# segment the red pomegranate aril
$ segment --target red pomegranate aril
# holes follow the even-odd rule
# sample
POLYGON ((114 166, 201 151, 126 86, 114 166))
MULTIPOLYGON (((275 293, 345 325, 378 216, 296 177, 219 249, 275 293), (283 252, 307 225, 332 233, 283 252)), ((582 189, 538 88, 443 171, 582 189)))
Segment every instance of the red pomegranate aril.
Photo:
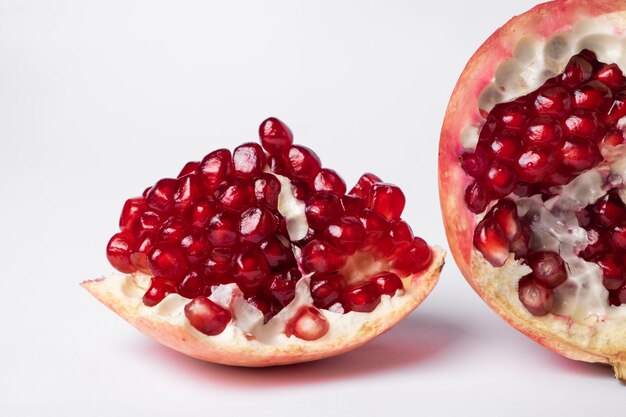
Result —
POLYGON ((200 165, 200 162, 196 161, 189 161, 191 162, 187 162, 176 178, 181 178, 187 175, 194 174, 196 174, 200 165))
POLYGON ((198 296, 186 305, 184 309, 185 315, 189 322, 195 329, 208 336, 214 336, 222 333, 232 318, 231 313, 205 296, 198 296))
POLYGON ((306 201, 305 213, 308 224, 315 230, 323 231, 329 222, 339 217, 343 214, 343 208, 339 199, 337 196, 329 192, 320 191, 316 193, 306 201))
POLYGON ((215 199, 225 208, 233 211, 240 212, 251 206, 255 203, 255 192, 253 184, 249 181, 241 179, 233 178, 221 184, 215 192, 215 199))
POLYGON ((182 250, 188 261, 192 264, 196 264, 207 256, 211 249, 211 245, 205 232, 199 231, 194 231, 180 239, 180 245, 182 250))
POLYGON ((299 145, 295 145, 290 147, 286 155, 285 166, 289 177, 307 182, 311 182, 321 169, 321 163, 319 157, 310 149, 304 146, 299 145))
POLYGON ((496 115, 498 124, 503 128, 508 129, 520 129, 524 127, 528 118, 528 114, 529 112, 527 107, 518 103, 505 103, 504 105, 500 106, 495 114, 496 115))
POLYGON ((339 175, 336 171, 326 168, 322 168, 315 177, 313 181, 313 187, 315 191, 327 191, 340 196, 344 195, 346 192, 346 185, 343 179, 339 175))
POLYGON ((216 214, 211 218, 206 229, 208 239, 211 244, 216 247, 227 247, 234 246, 239 240, 240 219, 238 214, 228 211, 224 211, 216 214))
POLYGON ((355 196, 347 194, 340 197, 341 202, 345 215, 350 216, 358 216, 365 209, 366 205, 366 201, 362 198, 355 196))
POLYGON ((292 252, 289 240, 284 236, 278 235, 274 235, 260 245, 262 251, 266 258, 271 269, 275 269, 282 266, 291 266, 295 265, 295 259, 292 252))
POLYGON ((119 225, 120 231, 125 232, 130 231, 132 228, 134 222, 147 208, 146 200, 142 197, 136 197, 127 200, 124 205, 122 211, 119 221, 119 225))
POLYGON ((388 219, 396 219, 400 217, 404 208, 406 200, 404 195, 400 188, 392 184, 384 183, 376 183, 370 189, 368 201, 368 207, 388 219))
POLYGON ((524 143, 527 145, 549 145, 556 146, 562 139, 562 129, 559 123, 549 116, 539 116, 532 121, 527 128, 524 138, 524 143))
POLYGON ((156 244, 155 244, 148 255, 148 263, 153 275, 162 277, 178 281, 183 278, 187 271, 187 266, 185 258, 179 246, 173 243, 161 242, 156 244))
POLYGON ((286 324, 285 333, 288 337, 292 335, 304 340, 309 341, 317 340, 326 335, 329 329, 329 323, 325 318, 316 308, 309 306, 302 306, 290 321, 286 324))
POLYGON ((344 266, 347 260, 346 256, 341 253, 337 248, 322 240, 314 239, 305 246, 302 250, 302 269, 305 273, 318 272, 333 272, 337 271, 344 266))
POLYGON ((532 274, 524 277, 520 280, 518 290, 519 298, 522 303, 530 313, 536 316, 542 316, 547 314, 551 311, 553 304, 553 291, 544 284, 533 278, 532 274))
POLYGON ((132 235, 138 238, 147 234, 156 232, 162 223, 162 219, 160 214, 154 211, 148 210, 137 217, 134 222, 132 228, 132 235))
POLYGON ((582 110, 578 110, 566 119, 563 124, 565 134, 578 137, 600 140, 604 136, 604 132, 601 127, 597 117, 596 113, 582 110))
POLYGON ((202 179, 209 193, 217 188, 231 173, 233 169, 232 157, 230 151, 226 149, 219 149, 208 154, 202 161, 198 169, 198 173, 202 179))
POLYGON ((620 68, 615 64, 604 65, 604 66, 598 70, 593 78, 601 82, 607 86, 611 88, 616 89, 626 84, 626 78, 620 68))
POLYGON ((469 175, 475 178, 479 178, 485 173, 491 162, 490 156, 483 148, 478 146, 474 152, 470 153, 463 153, 460 158, 461 165, 464 171, 469 175))
POLYGON ((535 99, 534 106, 535 111, 539 114, 546 115, 556 116, 560 117, 568 113, 571 108, 571 98, 569 92, 562 87, 557 86, 555 87, 551 87, 540 90, 535 99))
POLYGON ((590 140, 582 138, 571 137, 565 141, 558 154, 560 160, 562 165, 567 168, 569 172, 578 173, 591 168, 598 164, 603 159, 597 145, 590 140))
POLYGON ((174 196, 174 208, 178 211, 182 211, 188 208, 196 200, 202 197, 205 193, 201 179, 197 175, 191 174, 177 179, 177 187, 174 196))
POLYGON ((247 299, 247 302, 255 307, 263 314, 265 324, 275 314, 272 303, 266 298, 260 295, 256 295, 247 299))
POLYGON ((263 282, 269 277, 270 271, 269 265, 262 251, 257 246, 243 246, 234 257, 233 276, 235 280, 244 293, 248 295, 254 295, 263 282))
POLYGON ((319 308, 327 309, 338 302, 340 302, 341 293, 343 289, 343 277, 337 273, 316 273, 311 276, 310 287, 311 294, 315 306, 319 308))
POLYGON ((159 232, 160 239, 163 241, 177 243, 185 236, 188 231, 188 227, 185 221, 181 217, 175 216, 171 216, 165 220, 160 228, 159 232))
POLYGON ((148 234, 144 234, 140 239, 135 242, 133 250, 130 259, 131 263, 135 266, 137 270, 145 274, 151 274, 151 272, 148 263, 148 254, 156 242, 156 238, 152 235, 148 234))
POLYGON ((232 158, 233 162, 233 174, 245 178, 253 178, 261 173, 265 164, 266 159, 265 154, 261 146, 255 143, 246 143, 237 147, 233 152, 232 158))
POLYGON ((286 270, 271 273, 267 281, 263 283, 264 291, 272 297, 277 302, 282 306, 286 306, 294 299, 296 282, 303 276, 297 268, 290 268, 286 270))
POLYGON ((182 280, 178 285, 177 292, 183 297, 187 298, 192 299, 199 296, 203 294, 205 289, 206 285, 202 276, 194 271, 190 271, 182 280))
POLYGON ((164 212, 168 212, 174 208, 174 196, 177 186, 177 180, 166 178, 158 181, 148 192, 146 198, 146 202, 149 208, 156 211, 164 212))
POLYGON ((362 246, 365 236, 365 229, 358 218, 350 216, 345 216, 331 222, 327 227, 325 231, 325 236, 331 244, 347 255, 352 255, 362 246))
POLYGON ((492 164, 485 176, 484 183, 492 193, 499 197, 503 197, 509 194, 514 188, 516 184, 517 178, 514 170, 512 169, 511 164, 502 162, 497 160, 492 162, 492 164))
POLYGON ((275 155, 269 155, 267 158, 267 163, 271 171, 275 174, 284 176, 288 176, 285 160, 285 156, 281 154, 275 155))
POLYGON ((375 276, 369 278, 369 280, 375 283, 381 295, 386 295, 393 296, 399 290, 405 289, 402 281, 395 273, 386 271, 375 275, 375 276))
POLYGON ((621 130, 617 129, 610 129, 607 133, 603 139, 602 144, 603 145, 611 146, 612 147, 620 145, 624 143, 625 139, 624 134, 621 130))
POLYGON ((397 253, 391 263, 392 269, 401 276, 405 276, 423 271, 430 265, 432 258, 432 252, 426 242, 421 238, 415 237, 409 246, 397 253))
POLYGON ((611 241, 615 247, 621 250, 626 250, 626 224, 622 224, 615 227, 611 233, 611 241))
POLYGON ((370 209, 364 209, 358 217, 365 229, 366 235, 366 244, 371 244, 382 238, 384 236, 388 235, 389 231, 389 222, 384 217, 370 209))
POLYGON ((213 248, 206 259, 203 266, 203 273, 213 284, 232 282, 233 280, 232 276, 234 252, 232 248, 213 248))
POLYGON ((342 304, 346 311, 367 312, 372 312, 377 307, 380 302, 380 293, 375 282, 364 282, 362 283, 356 284, 345 288, 342 293, 342 304))
POLYGON ((510 243, 510 252, 515 253, 515 259, 525 258, 529 252, 531 233, 530 229, 526 226, 522 226, 521 228, 519 237, 510 243))
POLYGON ((536 183, 540 181, 546 176, 551 173, 556 169, 556 162, 554 154, 554 151, 546 148, 538 147, 532 147, 524 150, 517 161, 515 172, 516 172, 519 180, 530 183, 536 183))
POLYGON ((592 110, 598 110, 602 109, 607 101, 611 99, 612 93, 610 89, 606 85, 599 81, 594 80, 587 83, 575 90, 573 94, 574 98, 573 107, 576 108, 592 110))
POLYGON ((602 227, 609 227, 617 225, 626 215, 626 208, 620 198, 619 195, 614 192, 610 192, 610 193, 597 200, 592 207, 596 224, 602 227))
POLYGON ((504 135, 500 135, 494 138, 490 145, 491 153, 496 159, 509 161, 515 159, 519 149, 518 141, 513 137, 504 135))
POLYGON ((267 209, 259 207, 252 207, 242 212, 239 224, 239 230, 241 242, 257 244, 265 240, 276 231, 276 221, 272 212, 267 209))
POLYGON ((274 175, 267 173, 261 173, 255 180, 254 185, 255 195, 257 203, 261 204, 272 210, 277 210, 278 204, 278 199, 281 189, 281 183, 274 175))
POLYGON ((398 219, 390 222, 390 229, 389 233, 395 246, 398 247, 402 247, 406 244, 410 244, 413 240, 414 236, 411 227, 403 220, 398 219))
POLYGON ((296 180, 291 182, 291 186, 292 192, 295 198, 304 201, 308 200, 312 196, 312 191, 310 187, 306 182, 296 180))
POLYGON ((614 254, 606 253, 599 256, 593 260, 600 268, 602 270, 603 278, 603 285, 609 290, 615 290, 619 288, 623 285, 626 278, 621 260, 614 254))
POLYGON ((505 234, 494 219, 487 218, 481 221, 477 226, 474 233, 474 245, 478 251, 482 253, 486 260, 496 267, 503 266, 508 257, 509 253, 509 243, 505 234))
POLYGON ((517 206, 511 199, 503 199, 497 203, 486 217, 492 217, 496 222, 504 233, 507 239, 511 242, 517 239, 521 232, 521 224, 517 212, 517 206))
POLYGON ((616 125, 620 119, 626 115, 626 91, 621 91, 615 95, 613 102, 608 109, 604 114, 603 119, 604 123, 608 125, 616 125))
POLYGON ((208 224, 211 218, 215 215, 217 211, 216 206, 214 201, 207 198, 202 198, 191 205, 186 214, 187 220, 192 227, 200 229, 204 229, 208 224))
POLYGON ((131 273, 136 271, 136 267, 131 263, 131 252, 134 241, 133 236, 127 233, 121 232, 114 235, 108 242, 106 252, 107 254, 107 258, 113 267, 119 271, 125 273, 131 273))
POLYGON ((490 200, 489 194, 487 190, 477 182, 473 182, 466 188, 465 195, 465 201, 470 211, 477 214, 483 212, 487 206, 490 200))
POLYGON ((623 304, 626 304, 626 284, 618 289, 609 292, 609 304, 615 306, 619 306, 623 304))
POLYGON ((578 55, 571 58, 569 62, 560 77, 561 82, 568 87, 574 87, 590 79, 593 71, 593 66, 588 60, 579 55, 578 55))
POLYGON ((354 187, 350 190, 349 194, 355 196, 365 199, 367 199, 369 195, 369 192, 373 184, 383 182, 378 176, 370 173, 364 173, 359 179, 354 187))
POLYGON ((259 128, 259 135, 263 148, 270 154, 275 154, 284 152, 292 146, 293 142, 293 135, 288 126, 278 119, 274 117, 270 117, 262 122, 259 128))
POLYGON ((178 292, 175 283, 171 280, 161 277, 152 277, 150 286, 142 298, 143 304, 149 307, 152 307, 159 304, 167 295, 178 292))
POLYGON ((587 238, 588 242, 587 246, 583 250, 579 252, 578 256, 588 261, 597 255, 608 250, 608 245, 605 243, 607 240, 605 235, 600 233, 599 229, 592 228, 587 231, 587 238))
POLYGON ((532 254, 528 258, 528 266, 532 269, 534 278, 544 284, 549 288, 555 288, 567 280, 567 273, 565 268, 565 264, 561 257, 556 252, 537 252, 532 254))

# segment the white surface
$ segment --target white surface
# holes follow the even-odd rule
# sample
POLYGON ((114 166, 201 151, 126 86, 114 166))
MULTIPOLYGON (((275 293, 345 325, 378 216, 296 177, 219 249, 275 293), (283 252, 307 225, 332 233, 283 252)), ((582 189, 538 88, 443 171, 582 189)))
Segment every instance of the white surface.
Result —
POLYGON ((258 123, 270 114, 280 117, 293 128, 298 142, 314 147, 326 166, 340 169, 349 185, 368 170, 402 186, 408 198, 406 216, 417 232, 432 243, 446 244, 437 200, 436 167, 438 133, 448 99, 457 78, 470 55, 497 26, 535 2, 469 1, 432 2, 420 10, 418 1, 228 2, 30 1, 0 0, 0 256, 3 263, 0 353, 0 416, 78 415, 89 416, 253 415, 270 417, 289 410, 295 415, 468 415, 499 416, 558 415, 623 415, 625 387, 615 381, 609 368, 566 360, 536 345, 497 318, 465 283, 450 257, 438 287, 418 311, 397 328, 353 353, 321 362, 276 369, 246 370, 205 364, 173 352, 144 337, 85 293, 77 282, 112 271, 104 256, 104 246, 117 225, 117 218, 125 197, 137 194, 160 177, 176 174, 185 161, 200 158, 211 149, 255 139, 258 123))

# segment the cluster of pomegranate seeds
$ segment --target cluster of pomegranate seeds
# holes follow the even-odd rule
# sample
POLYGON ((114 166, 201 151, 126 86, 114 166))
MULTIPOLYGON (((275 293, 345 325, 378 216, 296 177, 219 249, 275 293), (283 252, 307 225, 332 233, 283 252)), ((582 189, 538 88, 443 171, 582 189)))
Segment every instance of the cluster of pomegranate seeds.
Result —
MULTIPOLYGON (((276 118, 268 118, 259 127, 260 144, 244 143, 232 151, 221 149, 211 152, 201 161, 187 163, 176 178, 161 179, 141 196, 129 199, 124 205, 120 219, 120 232, 112 237, 107 248, 108 259, 117 270, 124 273, 140 272, 152 275, 150 287, 142 298, 145 305, 154 306, 170 293, 177 293, 192 300, 185 309, 186 316, 195 328, 209 335, 220 334, 231 319, 230 313, 207 298, 218 284, 236 283, 248 301, 263 313, 267 321, 294 300, 296 284, 304 274, 311 274, 310 290, 316 308, 346 311, 370 312, 379 304, 382 295, 393 295, 404 287, 401 278, 426 269, 431 262, 431 250, 421 238, 414 236, 408 224, 401 219, 406 199, 399 187, 384 182, 373 174, 364 174, 348 194, 345 182, 336 171, 323 167, 317 155, 310 148, 293 144, 293 135, 287 126, 276 118), (290 239, 286 220, 279 210, 279 196, 282 186, 277 174, 288 178, 292 195, 305 203, 305 215, 309 229, 305 237, 297 240, 290 239), (350 272, 368 259, 386 267, 378 273, 354 282, 350 272), (358 258, 358 262, 348 263, 351 257, 358 258)), ((319 334, 323 317, 310 308, 297 314, 301 321, 293 324, 290 332, 307 341, 319 334)))
MULTIPOLYGON (((474 179, 465 190, 465 202, 473 213, 483 213, 493 201, 497 201, 477 226, 474 235, 474 245, 493 266, 503 266, 510 253, 531 267, 532 273, 522 278, 519 283, 520 300, 533 315, 543 315, 551 312, 553 290, 568 279, 565 264, 558 254, 551 252, 528 253, 531 233, 528 225, 518 218, 515 198, 540 194, 545 201, 559 191, 553 187, 566 184, 583 172, 594 167, 603 161, 603 150, 624 143, 624 136, 617 123, 626 114, 626 79, 618 65, 600 63, 593 52, 585 50, 570 59, 562 74, 548 80, 537 90, 513 101, 496 105, 487 116, 486 121, 480 132, 476 150, 460 156, 461 167, 474 179)), ((609 291, 609 303, 615 305, 626 303, 625 271, 624 256, 626 248, 626 209, 616 192, 611 192, 578 214, 580 223, 588 232, 589 244, 578 256, 599 265, 603 273, 605 286, 609 291)))

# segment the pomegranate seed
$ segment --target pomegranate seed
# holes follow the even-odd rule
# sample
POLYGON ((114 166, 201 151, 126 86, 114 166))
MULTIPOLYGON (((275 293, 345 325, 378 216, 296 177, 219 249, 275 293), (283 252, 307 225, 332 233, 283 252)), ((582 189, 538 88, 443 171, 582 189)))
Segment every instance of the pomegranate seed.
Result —
POLYGON ((604 66, 598 70, 594 77, 597 80, 601 82, 607 86, 614 89, 618 88, 622 86, 626 83, 626 78, 620 68, 615 64, 610 64, 604 66))
POLYGON ((603 121, 608 125, 616 125, 620 119, 626 115, 626 91, 621 91, 615 95, 614 99, 608 110, 604 113, 603 121))
POLYGON ((291 268, 283 271, 271 273, 268 280, 263 284, 265 292, 268 294, 282 306, 286 306, 294 299, 296 282, 303 276, 297 268, 291 268))
POLYGON ((603 158, 596 144, 587 139, 581 138, 570 137, 564 143, 558 154, 562 165, 566 167, 571 173, 578 173, 593 167, 603 160, 603 158))
POLYGON ((185 306, 184 312, 186 317, 194 328, 204 334, 210 336, 214 336, 222 333, 232 318, 230 312, 204 296, 200 296, 195 298, 185 306))
POLYGON ((539 91, 536 97, 534 104, 535 111, 539 114, 557 116, 562 116, 568 113, 571 108, 571 98, 569 92, 562 87, 550 87, 539 91))
POLYGON ((271 171, 276 174, 284 176, 288 175, 284 156, 279 154, 280 155, 270 155, 267 159, 267 163, 271 171))
POLYGON ((146 274, 151 274, 151 272, 148 263, 148 254, 156 242, 154 236, 147 234, 135 242, 135 243, 130 259, 131 263, 136 267, 136 269, 146 274))
POLYGON ((107 253, 107 258, 114 268, 123 273, 131 273, 136 271, 135 267, 131 262, 131 250, 133 243, 133 237, 129 234, 121 232, 114 235, 108 242, 106 251, 107 253))
POLYGON ((482 147, 477 147, 473 153, 463 153, 460 158, 462 169, 469 175, 475 178, 479 178, 485 173, 491 162, 489 155, 482 147))
POLYGON ((257 308, 263 314, 265 324, 275 313, 272 304, 266 298, 259 295, 258 295, 247 298, 247 302, 257 308))
POLYGON ((624 135, 622 131, 618 129, 612 129, 607 132, 607 133, 604 138, 602 144, 606 144, 608 146, 617 146, 623 144, 625 140, 624 135))
POLYGON ((276 221, 272 212, 266 209, 258 207, 251 207, 241 214, 239 230, 241 237, 241 241, 254 244, 259 243, 267 239, 270 235, 274 233, 276 229, 276 221))
POLYGON ((202 277, 196 271, 191 271, 186 275, 178 286, 178 293, 183 297, 187 298, 192 299, 199 296, 203 294, 205 289, 206 285, 202 277))
POLYGON ((344 195, 340 197, 342 206, 346 215, 351 216, 358 216, 365 208, 366 203, 364 199, 356 196, 350 195, 344 195))
POLYGON ((198 172, 204 183, 208 192, 214 191, 229 176, 233 169, 232 157, 230 151, 226 149, 219 149, 208 154, 202 161, 198 169, 198 172))
POLYGON ((400 188, 392 184, 384 183, 376 183, 370 189, 367 207, 389 219, 395 219, 400 217, 405 205, 405 197, 400 188))
POLYGON ((432 258, 432 253, 429 247, 425 241, 416 236, 408 247, 400 251, 392 261, 391 266, 400 276, 405 276, 425 270, 430 265, 432 258))
POLYGON ((306 202, 305 213, 309 226, 316 230, 322 231, 329 222, 339 217, 343 214, 343 208, 339 199, 336 195, 328 192, 317 192, 306 202))
POLYGON ((133 223, 132 230, 132 235, 138 238, 151 233, 156 232, 161 225, 162 222, 161 215, 154 211, 148 210, 137 217, 133 223))
POLYGON ((212 284, 228 283, 233 281, 232 275, 233 267, 233 249, 229 248, 213 248, 204 263, 203 269, 203 273, 209 280, 212 284))
POLYGON ((493 218, 504 233, 507 239, 511 242, 517 239, 521 232, 521 226, 517 212, 517 206, 512 200, 508 199, 501 200, 495 205, 487 216, 493 218))
POLYGON ((486 189, 476 182, 474 182, 468 186, 465 192, 465 201, 470 211, 477 214, 483 212, 490 201, 490 197, 486 189))
POLYGON ((519 180, 530 183, 535 183, 540 181, 546 176, 556 169, 556 162, 554 152, 546 148, 538 147, 533 147, 525 149, 517 161, 515 171, 519 179, 519 180))
POLYGON ((322 314, 315 308, 310 306, 309 306, 302 306, 294 316, 287 324, 285 329, 285 333, 288 337, 292 335, 304 340, 309 341, 317 340, 324 336, 329 331, 329 324, 322 314))
POLYGON ((176 216, 171 216, 165 220, 160 228, 160 237, 162 241, 177 243, 183 238, 188 231, 188 227, 184 220, 180 217, 176 216))
POLYGON ((277 118, 271 117, 262 122, 259 128, 259 136, 263 147, 269 154, 275 154, 284 152, 292 146, 293 142, 293 135, 290 128, 277 118))
POLYGON ((310 287, 311 294, 315 306, 319 308, 328 309, 333 305, 340 301, 341 293, 343 289, 343 277, 337 273, 316 273, 311 276, 310 287))
POLYGON ((327 227, 325 232, 325 236, 331 244, 339 249, 343 253, 347 255, 352 255, 359 249, 362 244, 365 237, 365 228, 357 217, 345 216, 331 222, 327 227))
POLYGON ((131 230, 134 222, 142 213, 146 211, 147 207, 146 200, 142 197, 136 197, 127 200, 124 205, 122 211, 119 222, 120 231, 127 232, 131 230))
POLYGON ((201 178, 195 175, 191 174, 178 179, 175 193, 174 194, 174 208, 179 211, 182 211, 186 209, 196 200, 202 197, 205 194, 201 178))
POLYGON ((526 123, 528 116, 528 108, 524 105, 512 102, 514 103, 505 103, 499 106, 495 113, 497 118, 498 124, 502 127, 508 129, 522 129, 526 123))
POLYGON ((560 124, 552 118, 548 116, 539 116, 532 121, 527 128, 524 138, 524 143, 527 145, 550 145, 555 146, 562 140, 562 130, 560 124))
POLYGON ((394 273, 385 271, 375 275, 368 280, 375 283, 381 295, 386 295, 393 296, 399 290, 405 289, 402 280, 394 273))
POLYGON ((180 248, 175 244, 164 242, 155 244, 148 255, 148 263, 153 275, 162 277, 177 281, 181 280, 187 272, 187 266, 185 258, 180 248))
POLYGON ((530 242, 531 234, 530 229, 526 226, 522 226, 519 237, 515 240, 511 242, 510 247, 510 252, 515 253, 515 259, 520 259, 526 257, 529 251, 530 242))
POLYGON ((579 110, 572 114, 564 121, 564 130, 567 135, 600 140, 604 135, 596 114, 597 113, 581 110, 579 110))
POLYGON ((354 285, 345 288, 342 294, 342 303, 346 311, 367 312, 372 312, 380 302, 380 293, 376 284, 372 282, 366 282, 354 285))
POLYGON ((178 182, 174 179, 160 179, 148 192, 146 198, 146 202, 149 208, 156 211, 167 212, 173 209, 174 205, 174 196, 178 182))
POLYGON ((277 210, 278 206, 278 199, 281 188, 281 183, 274 175, 266 173, 261 173, 255 180, 254 184, 255 196, 258 203, 263 205, 272 210, 277 210))
POLYGON ((626 278, 620 259, 614 254, 605 253, 598 256, 594 261, 600 268, 603 274, 603 285, 609 290, 615 290, 619 288, 623 285, 626 278))
POLYGON ((308 228, 306 235, 301 239, 294 243, 297 247, 302 248, 312 241, 316 236, 316 234, 314 230, 310 228, 308 228))
POLYGON ((616 247, 622 250, 626 250, 626 224, 622 224, 615 227, 611 233, 611 240, 616 247))
POLYGON ((291 266, 295 265, 295 259, 292 252, 289 240, 286 237, 278 235, 274 235, 260 245, 260 247, 268 262, 272 270, 281 266, 291 266))
POLYGON ((276 212, 275 211, 274 216, 276 223, 276 232, 284 236, 288 236, 289 234, 288 235, 287 223, 285 219, 280 213, 276 212))
POLYGON ((215 191, 215 198, 224 208, 238 212, 240 212, 253 205, 255 201, 255 192, 253 184, 250 181, 234 178, 221 184, 215 191))
POLYGON ((517 140, 515 137, 503 135, 499 135, 491 141, 490 147, 492 155, 497 159, 502 160, 513 160, 517 155, 519 149, 519 145, 517 140))
POLYGON ((262 172, 266 159, 265 154, 261 146, 255 143, 245 143, 234 149, 232 158, 233 162, 234 174, 248 179, 258 175, 262 172))
POLYGON ((358 217, 365 229, 366 235, 366 244, 370 245, 376 242, 376 241, 389 234, 389 224, 384 217, 370 209, 365 209, 358 217))
POLYGON ((314 239, 305 246, 302 250, 302 268, 305 273, 318 272, 332 272, 337 271, 346 264, 347 259, 338 249, 323 241, 316 239, 314 239))
POLYGON ((210 220, 206 230, 208 239, 213 246, 220 247, 227 247, 235 245, 238 241, 238 233, 240 226, 240 220, 238 215, 232 212, 224 211, 214 215, 210 220))
POLYGON ((618 194, 612 192, 599 199, 593 204, 592 209, 595 216, 595 220, 598 225, 604 227, 609 227, 614 226, 620 222, 626 215, 626 209, 618 194))
POLYGON ((142 300, 144 304, 149 307, 153 307, 159 303, 168 295, 177 292, 176 286, 174 282, 168 279, 161 277, 153 277, 151 280, 151 285, 143 296, 142 300))
POLYGON ((187 220, 192 227, 200 229, 204 229, 208 224, 210 220, 217 212, 216 208, 215 203, 207 198, 203 198, 195 202, 191 206, 187 211, 187 220))
POLYGON ((486 260, 490 262, 493 266, 498 267, 503 266, 508 257, 509 251, 509 242, 506 238, 505 234, 495 220, 487 218, 480 222, 476 227, 473 240, 475 248, 482 253, 486 260))
POLYGON ((405 221, 401 220, 394 220, 390 222, 390 228, 389 233, 392 240, 393 244, 398 250, 403 249, 410 244, 413 240, 414 236, 411 227, 405 221))
POLYGON ((592 228, 587 231, 587 237, 588 243, 584 250, 579 253, 578 256, 588 261, 597 255, 608 250, 608 248, 605 242, 607 241, 606 236, 600 233, 597 229, 592 228))
POLYGON ((574 97, 573 108, 595 110, 602 108, 606 102, 612 98, 612 92, 606 85, 598 81, 591 81, 576 89, 573 94, 574 97))
POLYGON ((528 266, 532 269, 534 278, 542 283, 549 288, 555 288, 567 280, 567 273, 565 268, 565 264, 560 256, 554 252, 537 252, 532 254, 528 258, 528 266))
POLYGON ((622 304, 626 304, 626 284, 618 289, 613 291, 609 291, 609 303, 612 305, 618 306, 622 304))
POLYGON ((194 161, 190 162, 187 162, 183 168, 178 175, 177 178, 181 178, 187 175, 192 174, 196 174, 200 165, 200 162, 194 161))
POLYGON ((206 234, 200 231, 194 231, 180 239, 180 245, 182 250, 187 259, 191 264, 195 264, 206 257, 211 249, 211 245, 206 234))
POLYGON ((248 295, 253 295, 263 282, 269 277, 270 271, 269 265, 262 251, 258 248, 254 246, 244 246, 235 256, 234 260, 233 275, 237 283, 244 293, 248 295))
POLYGON ((516 184, 517 178, 515 172, 511 166, 512 165, 497 160, 492 162, 492 164, 486 174, 485 180, 485 184, 491 192, 500 197, 503 197, 507 195, 512 191, 516 184))
POLYGON ((383 182, 380 178, 373 174, 369 173, 364 173, 359 179, 356 185, 352 189, 348 194, 355 196, 365 199, 367 199, 369 195, 369 192, 373 184, 383 182))
POLYGON ((290 178, 292 178, 308 182, 312 181, 321 169, 321 163, 319 157, 310 149, 306 147, 298 145, 294 145, 289 148, 286 161, 286 167, 285 167, 290 178))
POLYGON ((571 58, 561 76, 561 82, 567 86, 574 87, 590 79, 593 71, 593 66, 588 60, 579 55, 571 58))
POLYGON ((532 275, 527 275, 520 280, 518 290, 519 294, 519 298, 522 303, 530 313, 536 316, 542 316, 548 314, 552 308, 553 302, 553 291, 539 281, 533 278, 532 275))
POLYGON ((295 198, 304 201, 308 200, 312 194, 312 190, 306 182, 300 181, 292 181, 291 184, 292 192, 295 198))
POLYGON ((315 177, 313 181, 313 187, 315 191, 327 191, 340 196, 344 195, 346 192, 346 185, 344 181, 337 172, 331 169, 323 168, 318 173, 315 177))

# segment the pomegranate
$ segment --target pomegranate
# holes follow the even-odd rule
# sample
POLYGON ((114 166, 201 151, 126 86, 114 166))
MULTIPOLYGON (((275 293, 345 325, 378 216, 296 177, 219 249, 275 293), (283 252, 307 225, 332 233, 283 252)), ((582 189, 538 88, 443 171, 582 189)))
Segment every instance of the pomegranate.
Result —
POLYGON ((471 286, 506 321, 544 346, 572 359, 611 364, 618 379, 626 379, 626 274, 626 146, 624 142, 626 111, 626 0, 559 0, 543 4, 513 19, 495 32, 477 51, 466 66, 451 97, 441 134, 439 164, 439 189, 447 236, 454 258, 471 286))
POLYGON ((313 150, 293 143, 292 131, 277 118, 268 118, 259 128, 260 143, 244 143, 231 152, 223 148, 212 152, 198 162, 188 162, 176 178, 160 179, 141 196, 126 201, 119 221, 120 231, 112 237, 106 249, 109 261, 119 274, 81 284, 94 296, 141 331, 165 345, 196 358, 224 364, 247 366, 267 366, 315 360, 345 352, 362 344, 396 324, 418 306, 436 284, 443 263, 443 250, 429 246, 400 218, 406 202, 401 188, 365 173, 349 193, 343 179, 332 169, 324 168, 313 150))

